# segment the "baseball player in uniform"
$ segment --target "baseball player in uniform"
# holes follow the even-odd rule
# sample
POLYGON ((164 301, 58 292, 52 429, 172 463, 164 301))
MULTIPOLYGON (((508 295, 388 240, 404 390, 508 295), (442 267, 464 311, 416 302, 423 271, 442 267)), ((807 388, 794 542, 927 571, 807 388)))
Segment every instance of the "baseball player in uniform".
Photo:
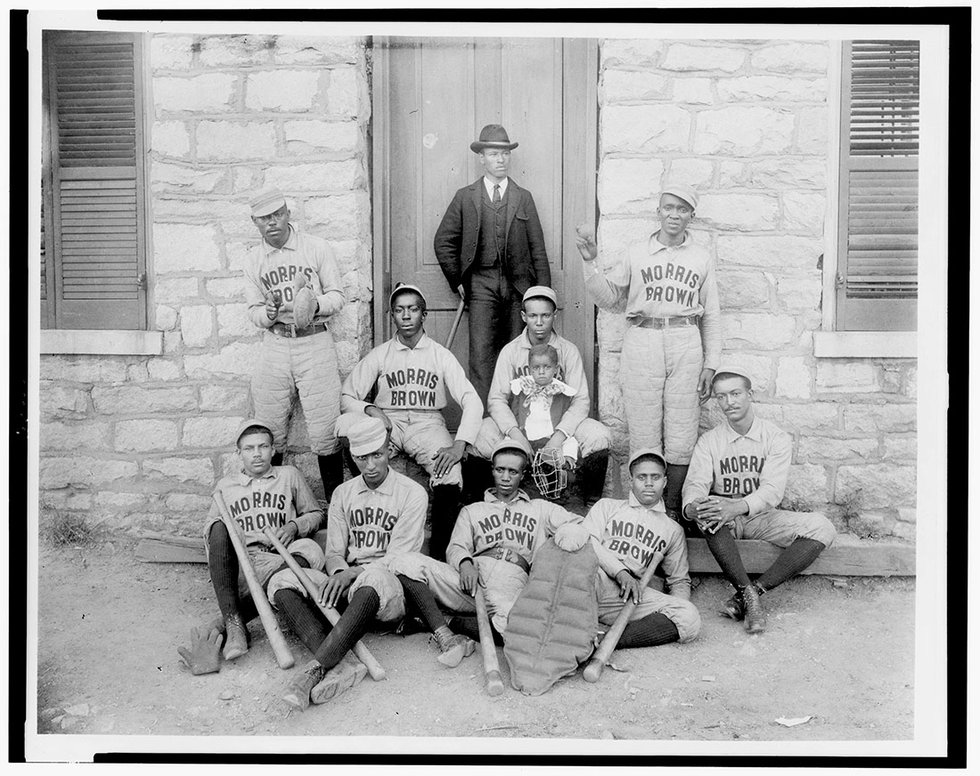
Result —
POLYGON ((587 531, 597 554, 600 568, 595 576, 600 625, 611 626, 627 601, 631 598, 638 603, 618 643, 619 648, 654 646, 676 641, 687 642, 697 637, 701 624, 700 615, 690 600, 691 587, 686 539, 682 527, 667 515, 662 498, 666 482, 666 461, 656 450, 640 448, 629 459, 630 493, 627 500, 602 499, 590 510, 580 526, 570 526, 559 529, 559 539, 570 538, 572 532, 587 531), (660 567, 666 578, 668 594, 650 588, 639 590, 639 580, 648 564, 660 567))
POLYGON ((668 464, 665 500, 668 513, 679 519, 682 487, 697 436, 701 404, 706 401, 721 349, 720 311, 713 262, 708 248, 694 240, 687 228, 695 213, 699 197, 692 187, 682 184, 664 185, 659 202, 660 229, 600 269, 596 241, 587 227, 579 227, 576 242, 584 261, 585 283, 597 306, 626 313, 628 327, 623 340, 620 375, 631 449, 650 448, 663 450, 668 464))
POLYGON ((432 528, 429 551, 433 557, 442 559, 461 503, 462 476, 460 462, 467 443, 475 441, 484 407, 454 354, 426 335, 423 326, 427 314, 425 297, 419 288, 401 284, 392 292, 389 302, 396 335, 367 354, 354 368, 343 384, 341 404, 344 413, 338 424, 338 436, 346 436, 348 426, 366 414, 381 419, 390 432, 392 446, 415 459, 429 473, 432 490, 432 528), (462 415, 455 439, 448 433, 442 412, 449 395, 462 407, 462 415), (364 400, 373 389, 377 391, 373 402, 364 400))
MULTIPOLYGON (((272 425, 252 418, 240 426, 236 441, 241 469, 219 480, 216 489, 244 535, 244 542, 258 581, 264 586, 285 564, 264 535, 264 528, 272 528, 279 539, 302 566, 322 571, 325 557, 318 544, 310 537, 318 530, 323 518, 323 513, 299 470, 292 466, 273 466, 271 462, 274 451, 272 425)), ((204 530, 205 543, 211 580, 223 620, 226 635, 223 653, 227 660, 235 659, 247 651, 248 637, 246 624, 258 614, 240 570, 238 559, 216 504, 212 504, 204 530)))
POLYGON ((393 557, 390 567, 403 583, 408 598, 420 612, 439 642, 442 653, 439 661, 452 667, 473 651, 473 639, 479 639, 474 598, 478 584, 483 586, 491 625, 501 635, 505 634, 508 614, 528 580, 528 573, 537 548, 564 523, 579 522, 580 517, 542 499, 532 499, 519 487, 531 452, 523 441, 503 438, 492 452, 494 487, 487 490, 483 501, 464 506, 461 510, 447 550, 447 562, 442 563, 417 552, 393 557), (469 638, 461 643, 452 640, 452 630, 469 638), (440 606, 454 613, 449 620, 443 615, 440 606))
MULTIPOLYGON (((244 272, 249 316, 254 324, 265 331, 260 357, 254 367, 251 385, 251 395, 256 414, 271 422, 277 451, 284 450, 293 397, 298 393, 307 424, 312 451, 317 455, 325 496, 329 500, 335 487, 343 480, 343 458, 334 432, 339 412, 340 381, 334 344, 326 320, 346 303, 336 262, 328 244, 320 238, 299 232, 289 223, 290 213, 281 191, 274 187, 261 189, 251 200, 251 217, 263 239, 249 254, 244 272)), ((281 451, 275 463, 281 463, 281 451)))
POLYGON ((727 420, 702 435, 696 444, 683 494, 684 516, 696 523, 724 574, 736 589, 735 595, 723 605, 722 614, 744 622, 749 633, 760 633, 765 627, 765 618, 759 597, 809 566, 833 540, 836 532, 832 524, 823 514, 791 512, 776 509, 783 497, 792 456, 791 437, 769 421, 756 415, 753 408, 751 380, 743 371, 725 366, 715 374, 712 383, 713 393, 727 420), (768 569, 752 583, 743 565, 735 540, 743 538, 765 540, 785 549, 768 569))
POLYGON ((325 558, 326 572, 307 572, 321 590, 319 600, 344 611, 339 621, 332 628, 290 569, 276 573, 269 582, 268 595, 315 657, 298 672, 283 699, 304 710, 311 702, 319 702, 318 685, 346 688, 343 673, 354 671, 354 666, 343 658, 376 620, 392 626, 401 620, 405 612, 403 587, 388 569, 387 562, 394 555, 421 550, 427 506, 426 490, 407 477, 389 468, 388 433, 380 419, 363 416, 349 430, 350 451, 361 474, 339 486, 329 506, 325 558))
POLYGON ((576 345, 554 332, 554 324, 557 311, 557 297, 553 289, 545 286, 532 286, 523 295, 521 317, 526 326, 520 335, 504 346, 498 357, 488 399, 489 418, 483 420, 475 448, 481 458, 487 459, 495 445, 505 436, 527 442, 514 411, 515 396, 512 391, 513 381, 530 373, 528 357, 532 345, 548 344, 558 352, 557 378, 570 387, 574 393, 568 407, 556 424, 553 433, 544 446, 560 451, 567 440, 574 437, 579 445, 578 487, 586 509, 601 497, 606 476, 610 439, 609 429, 599 421, 589 418, 590 398, 580 352, 576 345))

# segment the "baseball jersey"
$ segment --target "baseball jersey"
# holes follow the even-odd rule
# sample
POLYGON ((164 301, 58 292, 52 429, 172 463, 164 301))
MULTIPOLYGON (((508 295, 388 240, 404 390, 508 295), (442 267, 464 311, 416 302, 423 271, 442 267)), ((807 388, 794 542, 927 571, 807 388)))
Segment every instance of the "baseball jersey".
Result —
POLYGON ((295 321, 292 311, 295 277, 302 272, 313 285, 320 308, 313 323, 325 322, 326 318, 340 310, 346 301, 342 289, 338 268, 331 248, 323 239, 299 232, 290 224, 288 240, 281 248, 275 248, 263 240, 249 252, 244 271, 249 316, 254 324, 262 328, 270 328, 275 321, 293 325, 295 321), (276 289, 282 292, 284 307, 280 309, 274 320, 269 320, 265 310, 265 295, 276 289))
POLYGON ((726 420, 703 434, 696 443, 683 490, 683 507, 696 500, 711 495, 745 499, 751 516, 771 510, 780 503, 784 495, 792 454, 792 441, 790 436, 768 420, 755 416, 749 430, 744 436, 731 427, 726 420))
POLYGON ((667 515, 662 500, 651 507, 642 506, 631 491, 627 500, 601 498, 588 512, 582 523, 594 539, 593 543, 601 568, 611 577, 626 569, 639 579, 648 564, 660 565, 665 574, 670 593, 686 599, 690 597, 690 581, 686 539, 682 527, 667 515))
POLYGON ((460 511, 446 553, 447 564, 458 570, 463 559, 473 558, 489 549, 502 548, 513 550, 520 555, 530 564, 537 548, 562 524, 580 521, 580 517, 554 504, 542 499, 531 500, 523 490, 519 490, 515 499, 508 503, 499 499, 492 488, 485 492, 484 501, 464 506, 460 511))
POLYGON ((447 392, 463 409, 455 440, 473 443, 482 420, 483 404, 456 357, 447 349, 423 333, 413 349, 395 337, 375 348, 357 363, 344 382, 341 397, 341 412, 363 412, 369 405, 385 410, 437 413, 447 405, 447 392), (375 386, 377 390, 373 405, 363 399, 375 386))
POLYGON ((328 574, 356 565, 366 565, 387 555, 421 551, 428 501, 425 489, 406 476, 390 468, 385 479, 376 489, 369 488, 361 475, 339 485, 334 492, 328 511, 327 537, 325 550, 326 570, 328 574))
MULTIPOLYGON (((323 518, 323 513, 300 471, 292 466, 272 466, 270 471, 262 477, 253 477, 243 471, 223 477, 217 484, 216 491, 220 493, 230 513, 244 533, 246 545, 269 545, 263 531, 267 527, 277 530, 291 520, 297 525, 299 538, 309 536, 318 529, 323 518)), ((208 516, 208 524, 221 520, 217 505, 213 501, 208 516)))
MULTIPOLYGON (((519 424, 511 403, 511 380, 529 374, 528 355, 531 346, 526 327, 521 334, 503 347, 497 359, 487 401, 488 412, 503 434, 519 424)), ((573 436, 579 424, 588 417, 590 406, 588 388, 579 349, 576 345, 552 332, 547 344, 553 346, 558 353, 558 370, 556 377, 574 390, 570 405, 559 422, 554 426, 568 437, 573 436)))
POLYGON ((623 256, 619 256, 608 266, 600 268, 597 261, 583 262, 586 286, 600 307, 615 308, 625 301, 627 318, 658 318, 686 316, 700 316, 705 368, 716 369, 720 357, 721 345, 720 306, 712 258, 707 248, 696 243, 688 231, 681 246, 669 247, 659 242, 656 232, 646 240, 631 245, 623 256))

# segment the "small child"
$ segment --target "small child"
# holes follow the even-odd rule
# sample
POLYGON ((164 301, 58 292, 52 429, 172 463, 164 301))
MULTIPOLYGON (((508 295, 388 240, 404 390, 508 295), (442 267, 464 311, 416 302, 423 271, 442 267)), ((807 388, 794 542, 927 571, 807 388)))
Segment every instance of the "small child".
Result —
MULTIPOLYGON (((558 367, 558 352, 553 346, 546 344, 536 344, 530 348, 528 358, 529 373, 511 380, 511 392, 514 397, 513 410, 520 428, 535 450, 542 446, 554 435, 555 425, 559 422, 576 393, 572 387, 556 378, 558 367)), ((562 452, 566 460, 566 468, 573 469, 577 460, 579 445, 575 437, 567 437, 562 445, 562 452)))

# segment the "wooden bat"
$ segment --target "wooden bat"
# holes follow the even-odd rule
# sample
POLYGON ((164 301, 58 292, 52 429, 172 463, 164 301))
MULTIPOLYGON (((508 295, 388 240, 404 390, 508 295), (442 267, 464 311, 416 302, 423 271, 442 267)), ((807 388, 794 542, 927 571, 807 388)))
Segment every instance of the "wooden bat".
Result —
POLYGON ((226 527, 247 584, 280 668, 288 669, 294 666, 294 659, 279 626, 278 620, 269 603, 265 593, 255 574, 253 567, 239 533, 239 526, 231 516, 220 492, 216 491, 213 496, 221 518, 226 527))
MULTIPOLYGON (((334 607, 319 603, 319 592, 304 569, 298 563, 269 527, 265 527, 265 535, 304 587, 312 600, 333 626, 340 620, 340 614, 334 607)), ((358 641, 353 648, 354 653, 366 667, 373 680, 382 682, 386 677, 386 671, 380 664, 362 641, 358 641)))
MULTIPOLYGON (((597 682, 602 673, 606 663, 613 653, 633 611, 635 610, 637 603, 631 599, 623 607, 609 631, 605 635, 596 651, 583 672, 585 680, 592 683, 597 682)), ((639 583, 639 591, 641 596, 647 588, 656 569, 656 565, 652 563, 645 568, 639 583)))
POLYGON ((502 693, 503 689, 496 648, 494 642, 482 588, 478 584, 475 596, 477 617, 480 640, 480 646, 487 683, 487 691, 490 696, 496 696, 502 693))
POLYGON ((465 298, 461 297, 456 313, 452 326, 445 345, 446 349, 451 349, 459 325, 463 314, 466 302, 465 298))

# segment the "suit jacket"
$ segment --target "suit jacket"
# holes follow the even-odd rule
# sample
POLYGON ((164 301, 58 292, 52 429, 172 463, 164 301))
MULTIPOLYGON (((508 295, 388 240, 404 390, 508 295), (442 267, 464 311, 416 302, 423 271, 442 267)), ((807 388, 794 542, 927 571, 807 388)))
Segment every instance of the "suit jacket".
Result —
MULTIPOLYGON (((532 285, 551 285, 551 273, 544 242, 543 232, 532 196, 529 191, 522 188, 511 178, 508 182, 506 224, 506 243, 502 269, 521 295, 532 285)), ((455 291, 459 285, 465 284, 476 257, 479 236, 484 185, 482 178, 456 192, 435 234, 434 243, 435 254, 451 287, 455 291)))

